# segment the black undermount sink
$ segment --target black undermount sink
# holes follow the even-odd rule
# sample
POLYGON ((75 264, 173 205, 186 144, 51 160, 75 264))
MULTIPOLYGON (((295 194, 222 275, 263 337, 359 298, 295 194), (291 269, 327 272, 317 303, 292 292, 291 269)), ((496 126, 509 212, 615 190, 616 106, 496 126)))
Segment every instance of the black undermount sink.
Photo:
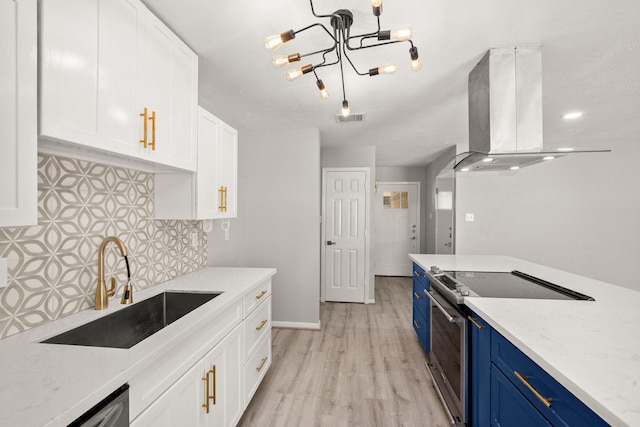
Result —
POLYGON ((41 343, 47 343, 128 349, 219 295, 221 293, 187 292, 167 291, 98 319, 43 341, 41 343))

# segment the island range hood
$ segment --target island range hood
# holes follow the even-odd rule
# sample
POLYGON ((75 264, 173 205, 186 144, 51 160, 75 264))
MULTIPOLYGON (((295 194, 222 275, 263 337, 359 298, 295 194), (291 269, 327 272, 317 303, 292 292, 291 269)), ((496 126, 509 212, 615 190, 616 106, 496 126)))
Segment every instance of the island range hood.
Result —
POLYGON ((564 156, 571 153, 598 152, 606 152, 611 150, 580 150, 568 148, 553 150, 543 148, 542 81, 541 50, 539 46, 495 48, 489 50, 469 74, 468 88, 469 110, 469 151, 458 155, 454 162, 454 170, 458 172, 485 171, 515 171, 523 167, 564 156))

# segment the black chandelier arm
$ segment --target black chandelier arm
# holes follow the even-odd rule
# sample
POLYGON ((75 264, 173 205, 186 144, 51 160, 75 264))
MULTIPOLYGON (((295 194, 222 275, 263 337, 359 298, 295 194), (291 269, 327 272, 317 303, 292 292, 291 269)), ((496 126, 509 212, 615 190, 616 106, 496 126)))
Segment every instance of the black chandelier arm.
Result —
POLYGON ((315 23, 296 31, 294 31, 294 35, 300 33, 317 26, 321 27, 332 39, 334 43, 338 42, 335 36, 328 30, 326 26, 320 23, 315 23))
POLYGON ((324 59, 325 55, 337 49, 335 44, 333 47, 316 51, 308 53, 302 54, 300 54, 300 58, 307 57, 323 53, 323 57, 324 59))
POLYGON ((369 45, 363 45, 363 43, 364 39, 360 39, 360 46, 353 47, 346 43, 347 49, 353 51, 375 47, 399 43, 408 42, 412 45, 410 46, 413 47, 413 44, 411 40, 398 40, 388 41, 381 43, 377 43, 369 45))
POLYGON ((365 38, 373 37, 377 37, 381 30, 380 19, 379 15, 378 17, 377 15, 377 30, 374 32, 359 35, 349 36, 346 40, 347 43, 352 39, 362 38, 367 37, 365 38))
POLYGON ((369 76, 369 73, 362 73, 358 71, 358 70, 345 51, 344 54, 344 56, 347 60, 357 75, 362 76, 369 76))

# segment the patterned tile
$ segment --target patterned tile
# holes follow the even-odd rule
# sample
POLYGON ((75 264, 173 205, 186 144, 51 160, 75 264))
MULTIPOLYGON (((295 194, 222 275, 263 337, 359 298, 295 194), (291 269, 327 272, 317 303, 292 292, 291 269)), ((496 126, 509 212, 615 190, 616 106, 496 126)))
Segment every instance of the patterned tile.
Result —
MULTIPOLYGON (((37 226, 20 228, 0 228, 0 257, 8 258, 8 286, 0 291, 0 339, 81 310, 92 308, 97 277, 97 251, 104 238, 111 235, 118 236, 127 246, 134 290, 139 290, 205 267, 207 262, 206 245, 207 235, 203 231, 200 223, 195 221, 162 221, 153 219, 153 198, 154 180, 151 174, 84 161, 42 154, 38 155, 38 200, 39 222, 37 226), (200 244, 198 248, 191 248, 190 234, 194 229, 198 232, 200 244)), ((106 250, 105 265, 106 280, 113 276, 120 287, 126 282, 126 265, 113 244, 106 250)))

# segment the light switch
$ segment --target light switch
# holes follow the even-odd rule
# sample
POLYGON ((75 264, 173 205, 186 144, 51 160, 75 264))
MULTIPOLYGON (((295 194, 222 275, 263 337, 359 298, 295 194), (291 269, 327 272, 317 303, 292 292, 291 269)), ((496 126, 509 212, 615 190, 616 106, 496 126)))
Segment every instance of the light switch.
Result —
POLYGON ((466 221, 469 222, 473 222, 474 220, 474 214, 472 213, 466 213, 466 221))
POLYGON ((8 274, 7 267, 7 259, 1 258, 0 259, 0 288, 6 287, 7 285, 7 278, 8 274))

